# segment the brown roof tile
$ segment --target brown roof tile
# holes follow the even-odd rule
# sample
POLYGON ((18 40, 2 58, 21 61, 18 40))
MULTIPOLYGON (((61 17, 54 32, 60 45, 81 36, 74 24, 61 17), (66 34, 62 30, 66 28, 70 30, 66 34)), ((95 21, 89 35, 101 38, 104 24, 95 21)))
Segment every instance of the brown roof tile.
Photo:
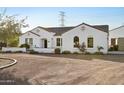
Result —
POLYGON ((50 32, 52 32, 56 33, 55 36, 59 36, 68 31, 81 25, 84 24, 86 25, 94 28, 100 30, 104 32, 107 32, 107 34, 109 30, 109 26, 107 25, 89 25, 85 23, 83 23, 81 24, 76 26, 68 27, 55 27, 43 28, 50 32))
MULTIPOLYGON (((83 23, 76 26, 71 26, 71 27, 41 27, 41 26, 36 27, 37 28, 43 29, 49 32, 52 32, 55 33, 55 36, 59 36, 62 35, 64 33, 72 29, 78 27, 78 26, 83 25, 83 24, 99 30, 108 33, 109 30, 109 26, 108 25, 89 25, 89 24, 83 23)), ((37 35, 38 37, 39 35, 33 32, 33 34, 37 35)), ((35 29, 35 28, 34 28, 35 29)), ((32 30, 31 30, 32 31, 32 30)), ((32 33, 32 32, 31 32, 32 33)))

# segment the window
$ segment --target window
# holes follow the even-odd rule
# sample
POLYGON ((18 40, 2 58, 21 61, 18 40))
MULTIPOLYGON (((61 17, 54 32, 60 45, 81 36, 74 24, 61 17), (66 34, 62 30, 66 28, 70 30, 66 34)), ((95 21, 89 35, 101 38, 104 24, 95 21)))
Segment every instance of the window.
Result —
POLYGON ((25 38, 25 44, 28 44, 28 38, 25 38))
POLYGON ((60 46, 60 38, 57 38, 56 41, 56 46, 60 46))
POLYGON ((88 48, 93 48, 93 37, 89 37, 91 38, 88 38, 87 45, 88 43, 88 48))
POLYGON ((25 44, 33 45, 33 38, 25 38, 25 44))
POLYGON ((111 45, 114 45, 112 46, 116 45, 116 39, 115 38, 111 38, 111 45))
POLYGON ((79 37, 77 36, 75 36, 73 41, 74 43, 74 47, 78 47, 79 45, 79 37))
POLYGON ((29 44, 32 45, 33 45, 33 39, 31 38, 29 38, 29 44))

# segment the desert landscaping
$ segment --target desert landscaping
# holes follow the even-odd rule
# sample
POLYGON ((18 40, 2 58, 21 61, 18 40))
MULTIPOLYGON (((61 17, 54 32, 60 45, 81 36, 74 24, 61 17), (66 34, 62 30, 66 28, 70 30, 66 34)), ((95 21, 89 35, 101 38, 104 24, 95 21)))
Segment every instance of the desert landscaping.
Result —
MULTIPOLYGON (((10 67, 3 69, 1 69, 0 74, 2 73, 6 73, 6 76, 8 73, 7 80, 11 80, 14 82, 13 84, 32 84, 51 85, 76 85, 83 84, 87 85, 102 84, 124 84, 124 65, 123 61, 124 59, 124 55, 83 55, 59 54, 39 54, 39 55, 20 53, 7 53, 3 54, 0 54, 0 57, 7 57, 16 59, 18 63, 10 67), (12 80, 11 76, 12 78, 12 76, 18 79, 16 79, 12 80), (20 81, 17 83, 15 82, 17 81, 15 80, 20 81), (21 79, 25 81, 18 80, 21 79), (11 77, 8 75, 10 74, 11 77), (106 61, 105 59, 106 57, 106 61)), ((2 80, 4 79, 5 81, 5 78, 2 78, 2 80)))

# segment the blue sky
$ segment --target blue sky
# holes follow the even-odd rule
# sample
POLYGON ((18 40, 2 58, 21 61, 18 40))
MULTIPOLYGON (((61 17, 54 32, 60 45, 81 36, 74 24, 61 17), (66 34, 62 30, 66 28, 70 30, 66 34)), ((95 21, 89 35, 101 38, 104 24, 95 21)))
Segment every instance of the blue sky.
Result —
MULTIPOLYGON (((59 11, 64 11, 65 13, 65 26, 74 26, 79 24, 83 22, 87 23, 88 24, 95 25, 99 24, 102 25, 107 24, 111 27, 109 28, 112 29, 121 25, 124 25, 124 8, 122 7, 38 7, 8 7, 6 13, 7 15, 11 15, 18 14, 21 18, 26 16, 29 18, 26 21, 26 23, 28 23, 30 27, 26 29, 23 29, 23 33, 24 32, 33 28, 37 26, 49 27, 54 26, 60 26, 60 20, 59 11)), ((4 8, 0 8, 1 13, 2 12, 4 8)))

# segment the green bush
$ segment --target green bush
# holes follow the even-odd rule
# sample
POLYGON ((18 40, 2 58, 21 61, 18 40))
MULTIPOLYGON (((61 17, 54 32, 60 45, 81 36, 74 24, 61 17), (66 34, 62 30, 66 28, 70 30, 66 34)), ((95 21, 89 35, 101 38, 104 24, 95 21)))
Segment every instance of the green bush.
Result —
POLYGON ((24 53, 21 51, 1 51, 1 53, 24 53))
POLYGON ((22 48, 24 48, 29 49, 30 47, 31 46, 27 44, 23 44, 19 47, 22 48))
POLYGON ((113 51, 113 47, 111 47, 107 50, 109 51, 113 51))
POLYGON ((65 51, 63 51, 62 54, 71 54, 71 52, 67 50, 65 51))
POLYGON ((92 53, 88 52, 85 52, 86 55, 90 55, 92 53))
POLYGON ((103 52, 96 52, 93 54, 98 55, 103 55, 103 52))
POLYGON ((37 51, 31 50, 28 52, 31 54, 39 54, 37 51))
POLYGON ((79 54, 79 52, 73 52, 73 54, 79 54))
POLYGON ((24 53, 21 51, 16 51, 13 53, 24 53))
POLYGON ((6 43, 0 42, 0 49, 1 51, 2 47, 6 47, 8 45, 6 43))
POLYGON ((54 50, 55 54, 60 54, 61 51, 60 48, 57 48, 54 50))
POLYGON ((118 51, 118 45, 115 45, 111 47, 107 50, 110 51, 118 51))
POLYGON ((12 53, 12 51, 4 51, 6 52, 2 52, 5 53, 12 53))

